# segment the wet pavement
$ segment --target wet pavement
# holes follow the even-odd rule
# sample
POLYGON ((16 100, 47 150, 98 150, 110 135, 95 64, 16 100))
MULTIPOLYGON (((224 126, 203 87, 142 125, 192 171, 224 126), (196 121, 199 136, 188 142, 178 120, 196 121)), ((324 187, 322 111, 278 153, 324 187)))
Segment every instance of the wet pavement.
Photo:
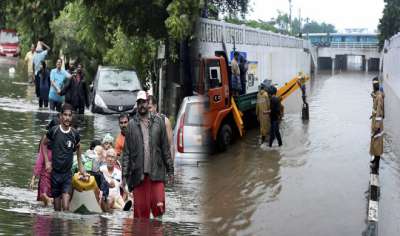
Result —
MULTIPOLYGON (((39 235, 64 235, 68 234, 91 235, 122 235, 195 235, 204 234, 204 228, 201 223, 200 202, 199 198, 203 176, 202 169, 195 166, 176 166, 175 185, 166 187, 166 203, 167 211, 161 221, 142 222, 134 221, 131 212, 117 212, 113 214, 103 214, 86 216, 70 213, 56 213, 50 208, 46 208, 36 201, 36 192, 28 189, 29 180, 32 175, 32 171, 40 138, 45 132, 45 126, 54 114, 46 110, 39 110, 37 101, 34 94, 34 87, 27 84, 24 74, 18 69, 15 75, 10 75, 8 71, 10 67, 15 67, 18 62, 14 59, 0 58, 0 196, 0 235, 32 234, 39 235)), ((83 150, 87 149, 91 140, 100 139, 108 132, 112 133, 115 137, 119 130, 117 116, 94 115, 87 110, 84 116, 78 118, 83 150)))
MULTIPOLYGON (((367 213, 369 178, 369 155, 370 119, 372 100, 370 96, 372 74, 367 75, 361 72, 337 73, 333 78, 330 74, 320 74, 310 83, 309 90, 310 120, 302 123, 300 107, 293 109, 293 104, 285 104, 288 109, 281 127, 284 146, 264 149, 258 145, 258 129, 251 129, 244 139, 236 141, 225 153, 213 155, 204 172, 205 180, 203 198, 205 215, 210 233, 217 235, 305 235, 365 235, 367 227, 367 213)), ((391 137, 387 134, 385 144, 385 152, 380 170, 381 194, 378 225, 379 235, 400 235, 399 219, 400 195, 398 188, 400 181, 400 162, 392 148, 391 137)))

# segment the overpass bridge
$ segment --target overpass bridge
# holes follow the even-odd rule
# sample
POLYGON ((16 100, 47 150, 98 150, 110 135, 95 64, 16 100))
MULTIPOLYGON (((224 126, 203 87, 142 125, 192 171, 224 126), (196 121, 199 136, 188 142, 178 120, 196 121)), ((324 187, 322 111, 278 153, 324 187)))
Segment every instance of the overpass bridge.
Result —
POLYGON ((306 36, 309 39, 313 46, 317 47, 318 69, 331 69, 333 74, 335 70, 346 70, 347 68, 349 56, 360 56, 362 59, 360 69, 367 71, 379 71, 379 60, 380 56, 378 44, 378 38, 377 34, 355 33, 313 33, 306 36))

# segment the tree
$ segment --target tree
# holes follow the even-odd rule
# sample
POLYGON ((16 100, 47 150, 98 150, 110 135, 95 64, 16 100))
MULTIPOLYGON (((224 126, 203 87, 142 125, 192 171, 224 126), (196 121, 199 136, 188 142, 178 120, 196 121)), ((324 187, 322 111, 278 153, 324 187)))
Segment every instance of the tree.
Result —
POLYGON ((303 33, 335 33, 337 32, 334 25, 325 23, 319 23, 315 21, 311 21, 311 22, 304 24, 303 30, 303 33))
POLYGON ((217 19, 218 18, 220 14, 229 16, 226 18, 234 18, 240 16, 244 19, 246 14, 248 13, 249 0, 204 0, 204 3, 203 8, 207 11, 211 13, 211 17, 209 16, 207 17, 213 18, 217 19))
POLYGON ((382 48, 385 40, 388 39, 395 34, 400 31, 400 1, 398 0, 384 0, 385 4, 384 10, 383 11, 383 15, 378 26, 378 29, 380 33, 379 36, 379 42, 380 48, 382 48))
POLYGON ((50 22, 57 17, 68 1, 62 0, 37 0, 33 1, 29 0, 2 0, 2 6, 4 7, 6 27, 16 29, 20 35, 22 47, 22 51, 25 52, 29 49, 31 43, 37 41, 39 37, 43 38, 46 42, 52 46, 53 40, 53 35, 50 30, 50 22))

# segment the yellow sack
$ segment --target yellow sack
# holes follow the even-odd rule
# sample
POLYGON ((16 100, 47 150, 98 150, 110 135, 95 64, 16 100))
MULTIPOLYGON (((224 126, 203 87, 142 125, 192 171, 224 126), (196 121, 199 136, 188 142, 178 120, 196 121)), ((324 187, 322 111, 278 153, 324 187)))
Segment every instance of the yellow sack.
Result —
POLYGON ((80 179, 81 175, 80 173, 75 173, 72 179, 72 184, 73 188, 79 191, 84 191, 93 190, 97 188, 97 185, 94 176, 90 176, 88 181, 85 181, 80 179))

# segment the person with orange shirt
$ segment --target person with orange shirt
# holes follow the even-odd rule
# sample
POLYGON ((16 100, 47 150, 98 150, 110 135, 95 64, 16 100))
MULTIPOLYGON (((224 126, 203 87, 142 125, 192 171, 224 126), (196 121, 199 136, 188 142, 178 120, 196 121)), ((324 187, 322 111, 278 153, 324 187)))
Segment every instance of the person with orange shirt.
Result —
POLYGON ((124 146, 125 140, 125 136, 129 121, 129 115, 126 113, 121 113, 119 117, 119 124, 121 132, 118 135, 115 142, 115 145, 114 145, 117 156, 120 157, 124 146))

